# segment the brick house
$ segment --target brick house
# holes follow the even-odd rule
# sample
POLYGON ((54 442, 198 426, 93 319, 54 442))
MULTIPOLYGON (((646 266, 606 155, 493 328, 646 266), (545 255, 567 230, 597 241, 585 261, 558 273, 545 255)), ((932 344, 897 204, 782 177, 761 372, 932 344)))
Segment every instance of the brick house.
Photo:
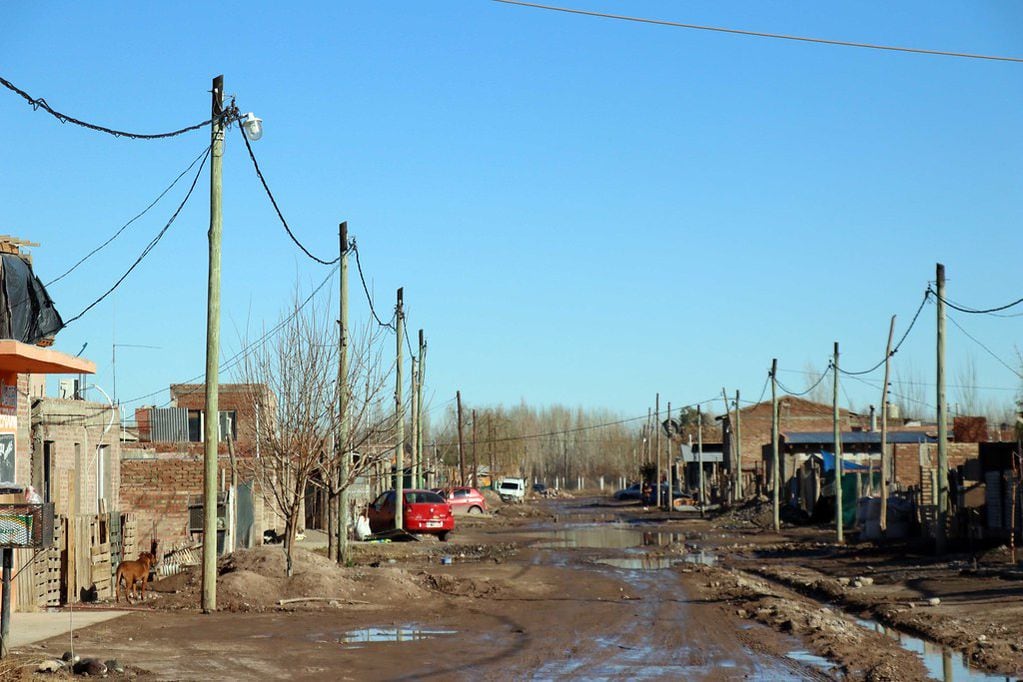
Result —
MULTIPOLYGON (((136 513, 140 533, 157 541, 164 547, 188 545, 201 542, 201 536, 189 531, 196 525, 191 515, 202 500, 204 473, 204 426, 205 384, 175 384, 170 387, 171 401, 167 407, 142 407, 135 410, 137 441, 123 443, 120 466, 123 507, 136 513)), ((218 488, 224 496, 230 486, 231 471, 228 435, 233 442, 240 484, 237 497, 238 520, 235 542, 237 546, 250 546, 261 543, 263 528, 268 527, 264 514, 266 507, 252 476, 253 460, 258 457, 257 420, 262 417, 253 410, 252 391, 267 389, 248 384, 220 384, 219 392, 218 488)))

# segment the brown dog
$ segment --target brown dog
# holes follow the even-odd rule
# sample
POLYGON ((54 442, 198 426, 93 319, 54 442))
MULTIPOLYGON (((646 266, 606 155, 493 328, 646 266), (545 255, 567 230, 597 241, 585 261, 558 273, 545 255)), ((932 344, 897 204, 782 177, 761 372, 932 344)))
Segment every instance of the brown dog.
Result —
POLYGON ((142 552, 136 561, 123 561, 117 566, 115 582, 115 603, 119 601, 119 593, 123 578, 126 601, 131 604, 131 596, 128 589, 134 594, 136 582, 141 584, 141 597, 144 601, 144 594, 149 575, 150 569, 156 562, 156 556, 148 552, 142 552))

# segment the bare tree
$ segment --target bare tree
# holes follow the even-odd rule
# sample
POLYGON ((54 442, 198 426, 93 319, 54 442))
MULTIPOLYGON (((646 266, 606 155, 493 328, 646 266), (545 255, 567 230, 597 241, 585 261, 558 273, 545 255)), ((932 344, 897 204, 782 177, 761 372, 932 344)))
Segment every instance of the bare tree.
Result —
POLYGON ((291 310, 284 318, 276 335, 246 356, 242 371, 252 405, 258 416, 256 433, 261 455, 252 462, 254 476, 270 505, 283 521, 287 574, 291 576, 293 568, 293 549, 307 487, 315 474, 328 483, 332 496, 351 482, 370 462, 362 461, 353 468, 347 480, 339 481, 337 475, 337 452, 350 453, 380 430, 363 421, 371 414, 383 383, 378 357, 372 353, 372 338, 367 334, 349 353, 352 368, 345 387, 338 380, 338 331, 329 312, 329 302, 321 307, 300 304, 296 297, 291 310), (340 417, 339 401, 341 389, 348 391, 349 440, 342 449, 334 447, 340 417))
POLYGON ((978 381, 978 373, 975 359, 971 353, 958 368, 956 372, 956 391, 959 413, 969 416, 977 416, 981 414, 981 407, 977 385, 978 381))
POLYGON ((823 374, 813 362, 808 361, 805 366, 805 385, 809 392, 806 396, 807 399, 814 402, 824 404, 830 404, 831 400, 830 387, 822 380, 823 374))

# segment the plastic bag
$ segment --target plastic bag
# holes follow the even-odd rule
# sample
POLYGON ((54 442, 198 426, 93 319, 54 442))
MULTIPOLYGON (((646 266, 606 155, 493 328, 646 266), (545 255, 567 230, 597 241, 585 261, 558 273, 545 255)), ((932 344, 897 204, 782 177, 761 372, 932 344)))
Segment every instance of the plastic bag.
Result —
POLYGON ((372 534, 368 517, 365 513, 360 513, 355 524, 355 536, 357 540, 362 541, 372 534))

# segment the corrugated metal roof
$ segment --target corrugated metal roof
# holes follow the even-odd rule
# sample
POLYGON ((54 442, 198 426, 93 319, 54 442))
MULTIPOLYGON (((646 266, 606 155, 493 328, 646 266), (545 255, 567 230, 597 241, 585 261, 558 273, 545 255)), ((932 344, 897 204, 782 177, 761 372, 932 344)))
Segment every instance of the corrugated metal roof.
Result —
MULTIPOLYGON (((834 442, 832 430, 824 432, 783 432, 784 441, 789 444, 825 444, 834 442)), ((854 432, 842 432, 841 437, 843 444, 881 444, 881 432, 873 431, 856 431, 854 432)), ((888 443, 936 443, 937 439, 921 432, 911 432, 897 431, 888 433, 888 443)))

